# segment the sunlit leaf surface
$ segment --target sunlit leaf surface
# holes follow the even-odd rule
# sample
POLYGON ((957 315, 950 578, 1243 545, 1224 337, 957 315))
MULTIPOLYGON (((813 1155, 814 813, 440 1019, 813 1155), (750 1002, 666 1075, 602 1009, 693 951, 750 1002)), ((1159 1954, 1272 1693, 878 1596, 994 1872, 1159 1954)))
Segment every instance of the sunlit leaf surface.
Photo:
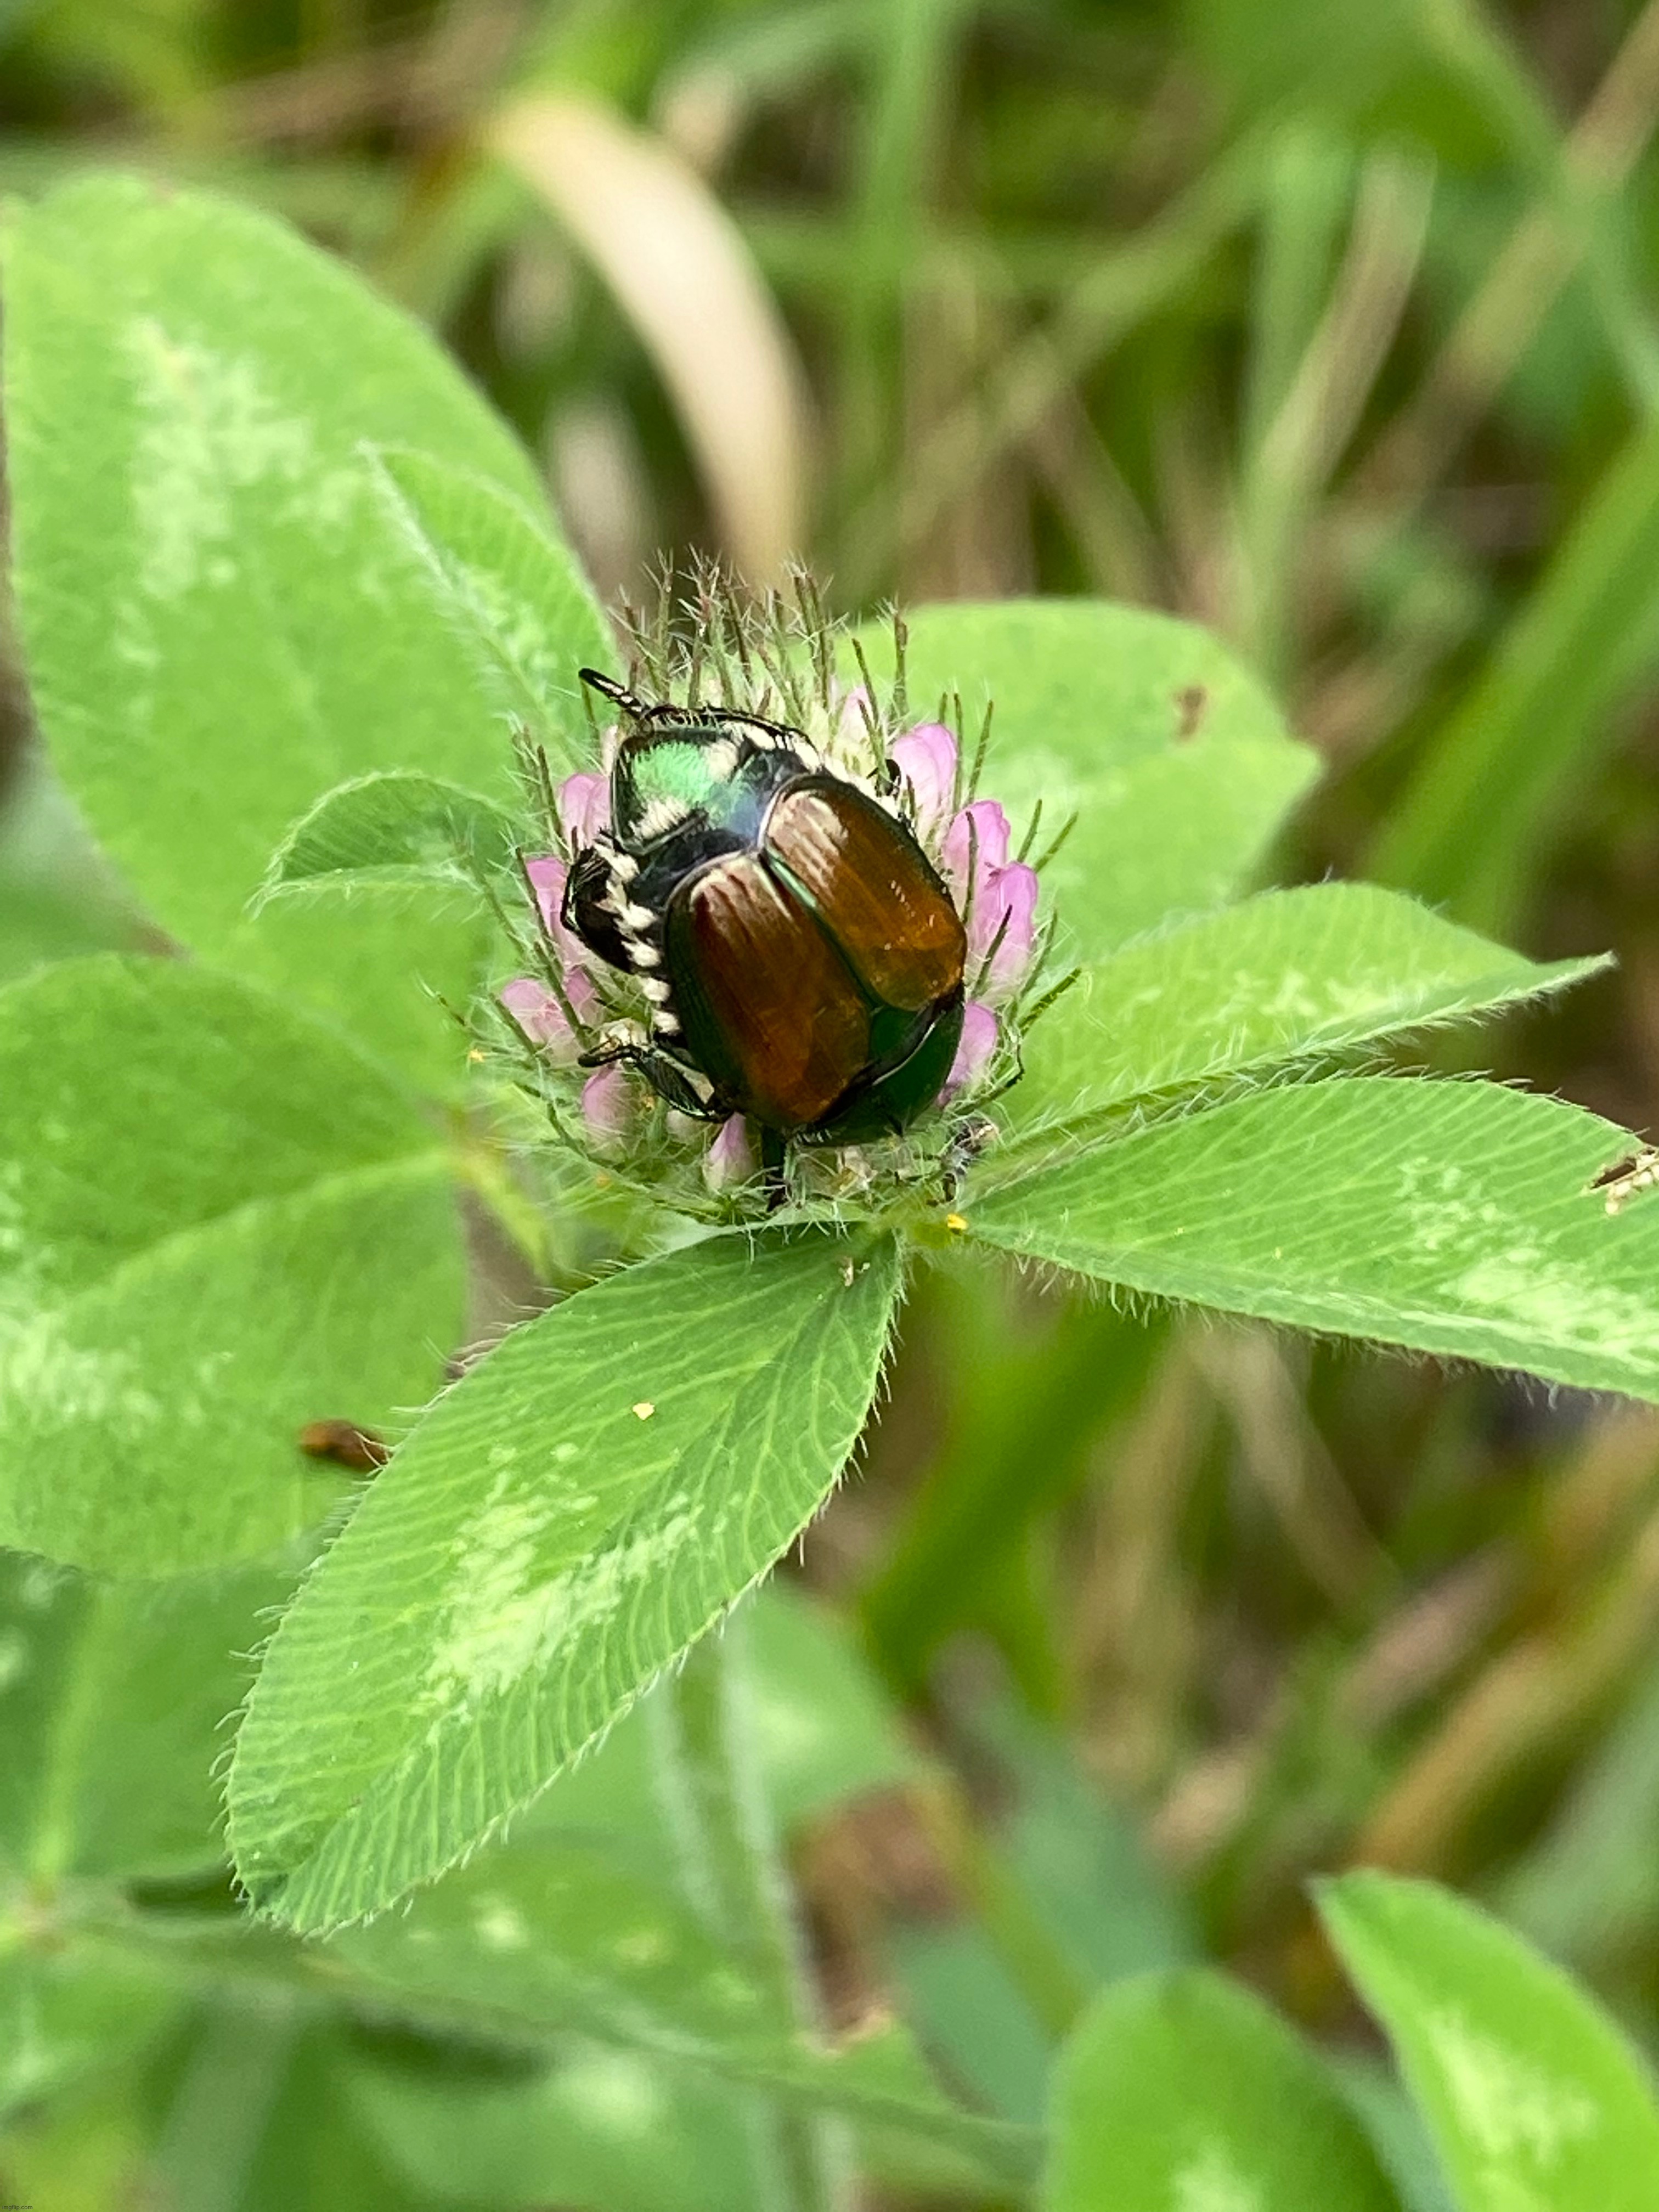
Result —
POLYGON ((1097 1995, 1074 2033, 1057 2068, 1043 2212, 1116 2212, 1131 2205, 1235 2212, 1393 2212, 1396 2201, 1364 2134, 1313 2052, 1260 1999, 1216 1973, 1192 1971, 1136 1978, 1097 1995))
POLYGON ((1652 2076, 1600 2008, 1556 1968, 1476 1907, 1432 1885, 1362 1870, 1322 1887, 1321 1913, 1346 1966, 1389 2033, 1407 2083, 1430 2125, 1462 2212, 1648 2212, 1659 2172, 1659 2112, 1652 2076))
POLYGON ((230 1792, 233 1841, 241 1876, 262 1906, 304 1929, 324 1929, 374 1910, 449 1864, 578 1754, 775 1559, 817 1510, 855 1443, 874 1389, 898 1283, 892 1246, 813 1235, 717 1238, 598 1285, 513 1333, 438 1403, 382 1475, 306 1588, 272 1643, 239 1741, 230 1792))
POLYGON ((108 957, 61 964, 0 992, 0 1540, 105 1571, 141 1577, 258 1556, 327 1512, 337 1489, 297 1448, 302 1427, 339 1417, 381 1429, 404 1421, 434 1389, 463 1323, 459 1228, 440 1137, 406 1095, 317 1022, 246 986, 181 963, 108 957))
POLYGON ((529 501, 538 495, 527 459, 427 335, 293 233, 243 206, 126 178, 71 183, 11 217, 5 241, 5 374, 14 587, 32 697, 55 768, 142 901, 166 930, 203 953, 315 999, 382 1048, 428 1073, 454 1067, 459 1054, 420 981, 460 984, 473 941, 467 910, 362 907, 349 917, 274 908, 253 921, 244 911, 277 842, 313 799, 348 776, 382 766, 427 769, 501 795, 510 787, 511 749, 469 657, 434 611, 422 572, 359 448, 366 438, 433 447, 529 501))
POLYGON ((1153 1127, 1064 1166, 1031 1175, 968 1206, 970 1233, 985 1243, 1127 1288, 1300 1327, 1525 1370, 1560 1382, 1659 1400, 1659 1207, 1638 1199, 1611 1219, 1590 1178, 1631 1148, 1626 1132, 1558 1101, 1487 1084, 1353 1078, 1272 1091, 1153 1127))
POLYGON ((1044 1119, 1071 1127, 1125 1104, 1287 1064, 1341 1056, 1412 1030, 1500 1008, 1597 972, 1595 960, 1537 963, 1449 923, 1412 901, 1368 885, 1332 884, 1268 893, 1135 944, 1091 966, 1031 1034, 1024 1079, 1009 1100, 1018 1126, 1044 1119))

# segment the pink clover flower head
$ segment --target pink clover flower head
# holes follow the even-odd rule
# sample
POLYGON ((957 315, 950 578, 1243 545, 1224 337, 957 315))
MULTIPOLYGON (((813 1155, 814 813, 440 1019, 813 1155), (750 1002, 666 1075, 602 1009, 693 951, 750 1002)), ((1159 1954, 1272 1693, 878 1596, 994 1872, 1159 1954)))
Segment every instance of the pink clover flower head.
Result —
POLYGON ((708 1148, 702 1164, 703 1179, 711 1190, 720 1193, 749 1182, 758 1171, 759 1161, 750 1126, 743 1115, 732 1115, 724 1121, 708 1148))
POLYGON ((589 1135, 598 1149, 610 1152, 620 1149, 632 1128, 635 1116, 635 1102, 629 1079, 622 1066, 615 1064, 598 1068, 583 1086, 580 1106, 589 1135))
POLYGON ((1006 999, 1017 989, 1029 968, 1036 949, 1036 912, 1040 885, 1035 870, 1022 861, 1009 862, 1010 828, 1004 809, 995 801, 979 800, 959 811, 946 830, 942 849, 943 871, 967 915, 969 983, 984 988, 995 1000, 1006 999), (990 955, 989 972, 981 982, 977 971, 990 955))
POLYGON ((585 772, 572 775, 561 784, 556 795, 556 805, 569 849, 573 855, 592 844, 599 834, 610 829, 610 790, 608 779, 603 775, 585 772))
POLYGON ((940 1098, 945 1103, 960 1091, 975 1085, 984 1074, 995 1051, 999 1035, 998 1017, 991 1006, 980 1000, 969 1000, 964 1007, 962 1036, 940 1098))
POLYGON ((932 847, 950 813, 955 793, 959 751, 953 733, 941 723, 916 725, 892 743, 889 756, 909 791, 918 837, 924 845, 932 847))

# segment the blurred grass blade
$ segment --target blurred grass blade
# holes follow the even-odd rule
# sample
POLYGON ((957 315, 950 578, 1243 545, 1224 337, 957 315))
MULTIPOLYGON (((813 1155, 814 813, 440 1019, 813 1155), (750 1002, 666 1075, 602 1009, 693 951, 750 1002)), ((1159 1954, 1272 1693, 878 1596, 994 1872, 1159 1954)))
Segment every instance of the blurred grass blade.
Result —
MULTIPOLYGON (((1579 256, 1545 207, 1535 206, 1521 219, 1459 313, 1419 388, 1379 437, 1354 477, 1352 489, 1389 507, 1397 520, 1419 506, 1449 460, 1530 349, 1579 256)), ((1583 191, 1612 195, 1625 184, 1659 121, 1659 6, 1648 0, 1566 143, 1561 157, 1583 191)))
POLYGON ((737 228, 694 171, 659 142, 629 126, 598 101, 574 94, 529 97, 504 110, 493 126, 495 148, 549 205, 609 286, 665 380, 704 477, 728 554, 750 584, 769 584, 805 544, 808 446, 806 387, 790 337, 737 228))
POLYGON ((977 1284, 944 1285, 950 1337, 963 1371, 951 1424, 862 1601, 866 1631, 888 1679, 910 1691, 921 1687, 933 1651, 953 1630, 994 1618, 996 1591, 1030 1528, 1066 1500, 1087 1472, 1089 1444, 1133 1403, 1164 1342, 1164 1330, 1079 1303, 1059 1316, 1051 1329, 1035 1336, 1011 1330, 1005 1292, 986 1286, 988 1312, 967 1306, 977 1284))
POLYGON ((1514 162, 1543 198, 1556 222, 1582 258, 1586 283, 1633 402, 1647 410, 1659 404, 1659 334, 1626 245, 1606 204, 1567 154, 1557 118, 1506 40, 1476 0, 1412 0, 1412 9, 1427 45, 1443 67, 1474 100, 1514 162))
POLYGON ((1275 679, 1283 675, 1300 576, 1300 552, 1306 526, 1353 429, 1400 323, 1425 245, 1432 198, 1433 171, 1420 156, 1385 147, 1370 154, 1361 173, 1352 234, 1323 315, 1253 454, 1244 488, 1243 520, 1248 629, 1259 664, 1275 679))
POLYGON ((874 81, 863 107, 859 178, 849 213, 849 234, 855 251, 838 304, 838 424, 845 495, 865 497, 896 458, 892 449, 904 416, 903 325, 907 298, 921 279, 925 207, 945 137, 945 110, 955 90, 954 47, 966 10, 963 0, 908 0, 907 5, 872 17, 866 52, 874 81))
POLYGON ((1525 605, 1505 632, 1487 669, 1426 748, 1376 848, 1370 872, 1443 907, 1464 923, 1504 935, 1526 899, 1535 866, 1557 823, 1615 734, 1614 711, 1651 665, 1659 639, 1659 423, 1636 433, 1611 465, 1525 605))
POLYGON ((1650 1660, 1624 1710, 1591 1755, 1550 1827, 1505 1878, 1497 1897, 1506 1919, 1557 1957, 1601 1972, 1650 1948, 1659 1923, 1659 1856, 1653 1846, 1659 1827, 1659 1668, 1650 1660))
POLYGON ((920 447, 897 493, 881 486, 848 522, 836 578, 854 597, 869 594, 893 564, 924 542, 953 504, 969 499, 999 459, 1029 437, 1068 388, 1144 323, 1150 322, 1199 277, 1206 264, 1247 217, 1259 191, 1265 140, 1253 135, 1227 150, 1175 199, 1133 232, 1088 257, 1085 273, 1069 289, 1049 319, 1011 345, 987 386, 951 407, 920 447))
POLYGON ((1250 307, 1250 347, 1243 401, 1243 438, 1248 458, 1255 454, 1285 398, 1324 309, 1337 243, 1352 198, 1355 154, 1352 140, 1314 118, 1298 117, 1286 123, 1271 143, 1262 177, 1262 204, 1250 307))
POLYGON ((1102 1984, 1194 1963, 1202 1952, 1195 1917, 1184 1898, 1154 1865, 1128 1813, 1104 1794, 1061 1733, 1042 1725, 998 1684, 987 1695, 953 1702, 952 1717, 993 1771, 1011 1789, 1012 1802, 1000 1826, 1000 1845, 1036 1915, 1084 1981, 1102 1984))

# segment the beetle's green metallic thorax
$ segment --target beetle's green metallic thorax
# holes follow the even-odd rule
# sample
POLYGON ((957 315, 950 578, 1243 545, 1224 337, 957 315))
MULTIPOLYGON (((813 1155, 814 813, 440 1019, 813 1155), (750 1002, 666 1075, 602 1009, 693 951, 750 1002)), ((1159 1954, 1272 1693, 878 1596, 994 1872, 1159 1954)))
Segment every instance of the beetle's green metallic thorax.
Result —
POLYGON ((764 731, 712 719, 708 722, 629 737, 619 749, 611 775, 613 842, 635 865, 629 891, 634 905, 660 914, 677 885, 691 870, 726 854, 753 849, 760 843, 766 811, 781 789, 817 766, 817 755, 805 739, 787 742, 764 731))

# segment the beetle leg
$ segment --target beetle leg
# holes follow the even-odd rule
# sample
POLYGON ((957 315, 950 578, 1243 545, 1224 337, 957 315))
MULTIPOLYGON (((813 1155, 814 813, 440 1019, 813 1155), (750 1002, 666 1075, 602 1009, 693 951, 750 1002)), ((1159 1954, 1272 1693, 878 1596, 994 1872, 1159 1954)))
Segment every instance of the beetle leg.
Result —
POLYGON ((634 1067, 671 1108, 692 1118, 710 1121, 726 1119, 729 1109, 717 1103, 710 1091, 698 1091, 694 1076, 665 1054, 648 1043, 624 1038, 611 1041, 580 1055, 577 1065, 588 1068, 622 1064, 634 1067))
POLYGON ((775 1212, 787 1202, 788 1192, 786 1173, 787 1141, 781 1133, 769 1127, 761 1129, 761 1158, 763 1183, 769 1211, 775 1212))

